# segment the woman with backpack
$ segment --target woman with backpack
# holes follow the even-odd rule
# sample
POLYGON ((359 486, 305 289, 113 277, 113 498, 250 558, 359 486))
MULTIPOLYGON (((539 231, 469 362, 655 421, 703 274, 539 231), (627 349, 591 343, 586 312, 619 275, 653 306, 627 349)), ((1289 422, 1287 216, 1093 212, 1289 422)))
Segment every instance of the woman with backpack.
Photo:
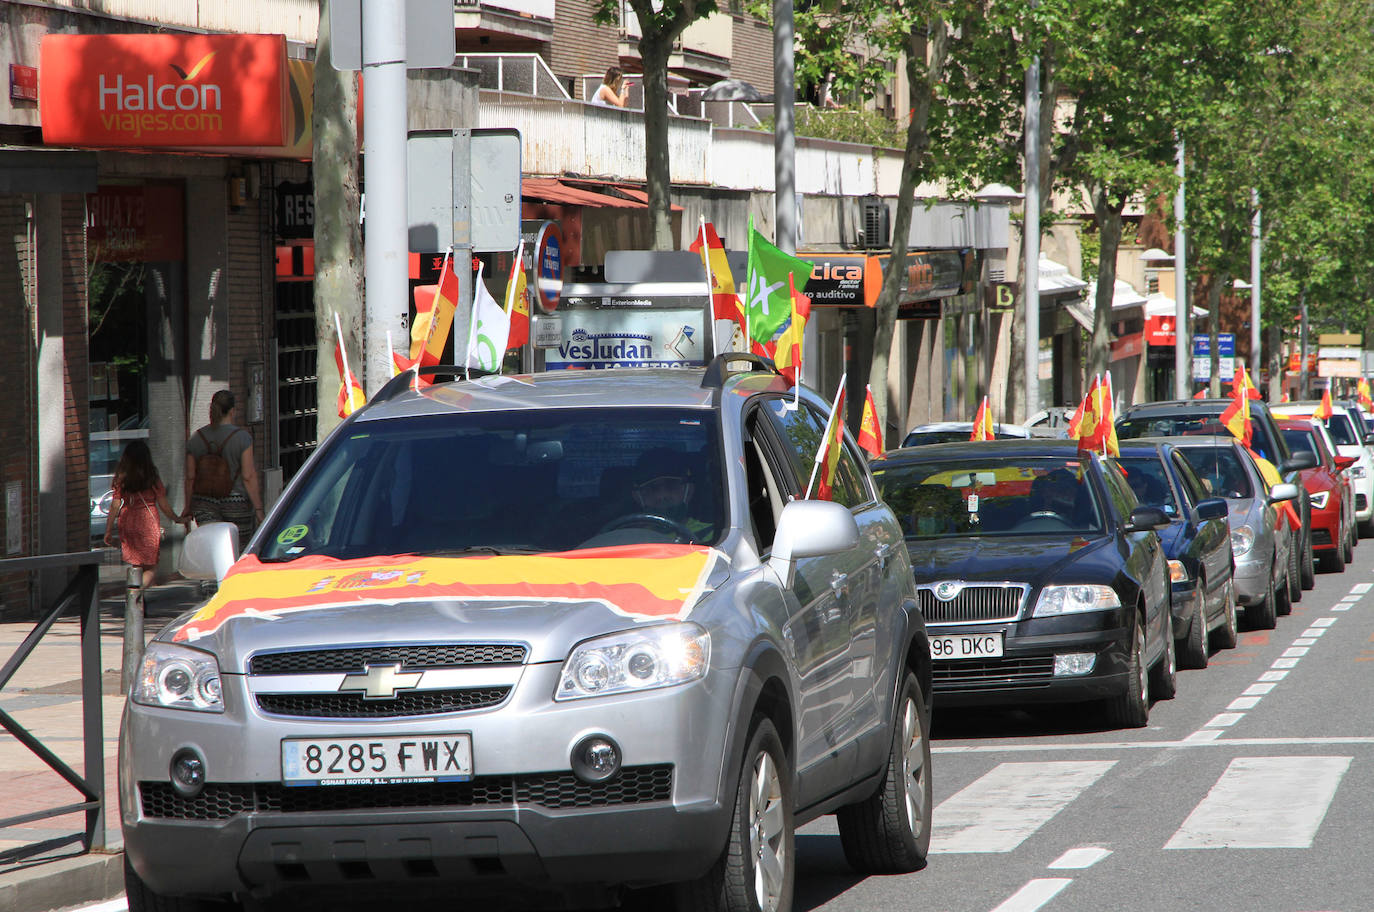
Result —
POLYGON ((103 541, 110 547, 117 534, 123 562, 142 570, 142 588, 151 586, 159 559, 162 529, 158 514, 159 510, 174 522, 183 522, 183 517, 172 512, 166 497, 165 490, 146 442, 137 439, 127 445, 115 469, 111 487, 113 497, 103 541))
POLYGON ((240 551, 246 546, 257 523, 263 519, 263 503, 253 457, 253 440, 249 432, 231 421, 236 405, 235 397, 229 389, 221 389, 212 396, 209 409, 209 424, 198 429, 187 442, 186 473, 187 506, 184 515, 202 525, 209 522, 228 521, 238 526, 240 551))

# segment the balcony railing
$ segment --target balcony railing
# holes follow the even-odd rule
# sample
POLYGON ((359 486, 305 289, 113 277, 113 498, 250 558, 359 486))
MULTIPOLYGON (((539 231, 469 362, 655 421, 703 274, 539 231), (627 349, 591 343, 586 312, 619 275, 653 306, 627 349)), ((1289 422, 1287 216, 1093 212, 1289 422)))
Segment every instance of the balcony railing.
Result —
POLYGON ((553 100, 570 100, 570 96, 561 82, 552 72, 542 57, 536 54, 492 54, 459 54, 454 65, 479 71, 479 88, 507 94, 525 95, 553 100))
POLYGON ((550 20, 555 18, 555 0, 455 0, 455 7, 461 10, 465 9, 469 10, 484 7, 490 7, 523 15, 550 20))

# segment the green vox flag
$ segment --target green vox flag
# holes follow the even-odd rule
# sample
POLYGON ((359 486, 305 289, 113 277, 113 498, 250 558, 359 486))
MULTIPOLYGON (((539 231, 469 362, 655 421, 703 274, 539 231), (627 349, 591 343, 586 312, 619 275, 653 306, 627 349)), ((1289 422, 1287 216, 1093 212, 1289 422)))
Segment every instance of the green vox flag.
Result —
POLYGON ((765 239, 753 226, 751 217, 749 231, 745 309, 749 336, 753 340, 765 344, 773 341, 782 326, 791 318, 791 301, 787 274, 792 273, 796 289, 800 293, 804 291, 813 267, 811 263, 784 252, 765 239))

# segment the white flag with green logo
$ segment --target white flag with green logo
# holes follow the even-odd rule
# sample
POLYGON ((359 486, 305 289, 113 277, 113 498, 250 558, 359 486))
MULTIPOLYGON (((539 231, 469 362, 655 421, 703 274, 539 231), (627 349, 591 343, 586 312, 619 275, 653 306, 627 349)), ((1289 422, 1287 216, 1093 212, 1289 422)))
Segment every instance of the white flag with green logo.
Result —
POLYGON ((510 325, 509 315, 487 290, 482 275, 482 267, 480 264, 474 285, 475 289, 468 350, 465 365, 469 367, 491 372, 499 372, 506 351, 510 325))

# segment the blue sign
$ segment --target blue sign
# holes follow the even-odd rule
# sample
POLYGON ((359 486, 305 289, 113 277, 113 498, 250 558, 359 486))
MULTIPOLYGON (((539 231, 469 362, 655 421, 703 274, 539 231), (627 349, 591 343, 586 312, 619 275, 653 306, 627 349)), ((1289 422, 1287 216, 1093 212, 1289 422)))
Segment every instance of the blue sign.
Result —
MULTIPOLYGON (((1193 339, 1193 362, 1192 379, 1200 381, 1211 381, 1210 338, 1208 334, 1194 334, 1193 339)), ((1233 333, 1218 333, 1219 375, 1221 380, 1228 381, 1234 378, 1235 350, 1235 338, 1233 333)))

